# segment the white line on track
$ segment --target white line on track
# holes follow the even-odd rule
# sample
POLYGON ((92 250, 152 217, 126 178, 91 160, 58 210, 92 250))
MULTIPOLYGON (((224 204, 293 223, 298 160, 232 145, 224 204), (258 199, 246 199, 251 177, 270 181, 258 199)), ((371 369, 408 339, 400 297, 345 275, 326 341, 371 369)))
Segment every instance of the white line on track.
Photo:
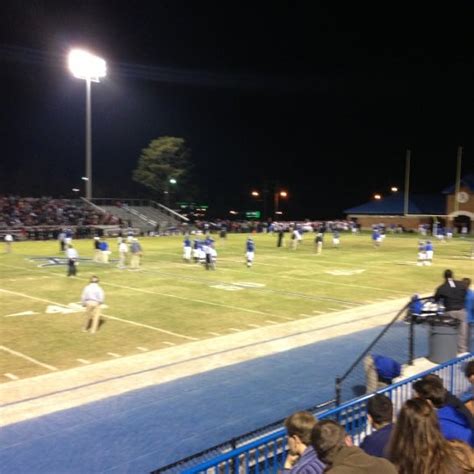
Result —
POLYGON ((214 336, 219 336, 222 334, 215 332, 208 332, 208 334, 210 334, 214 336))
POLYGON ((265 322, 272 324, 279 324, 278 322, 271 320, 265 320, 265 322))
POLYGON ((4 350, 6 352, 11 354, 29 361, 35 364, 45 368, 52 371, 56 371, 59 370, 55 367, 48 364, 46 364, 24 354, 17 351, 15 351, 4 346, 0 346, 0 350, 4 350))
POLYGON ((118 358, 123 357, 119 354, 111 352, 107 352, 107 355, 109 355, 115 358, 118 358))
POLYGON ((18 380, 19 378, 19 377, 13 374, 9 373, 6 373, 3 375, 11 380, 18 380))
POLYGON ((149 349, 144 347, 138 346, 136 348, 141 351, 144 352, 148 351, 149 349))
POLYGON ((79 362, 83 364, 90 364, 91 362, 87 360, 79 358, 77 359, 75 359, 79 362))
POLYGON ((332 308, 328 308, 329 310, 334 311, 339 311, 342 309, 340 308, 336 308, 330 307, 332 308))
POLYGON ((233 328, 229 328, 230 331, 237 332, 241 332, 241 330, 239 329, 233 328))
MULTIPOLYGON (((129 324, 137 326, 146 328, 177 337, 182 338, 189 340, 199 340, 193 337, 187 336, 155 327, 148 325, 117 317, 104 314, 101 315, 107 318, 123 322, 129 324)), ((67 308, 69 308, 67 305, 49 300, 43 298, 35 297, 22 293, 4 289, 0 288, 0 292, 20 296, 34 300, 48 303, 67 308)))

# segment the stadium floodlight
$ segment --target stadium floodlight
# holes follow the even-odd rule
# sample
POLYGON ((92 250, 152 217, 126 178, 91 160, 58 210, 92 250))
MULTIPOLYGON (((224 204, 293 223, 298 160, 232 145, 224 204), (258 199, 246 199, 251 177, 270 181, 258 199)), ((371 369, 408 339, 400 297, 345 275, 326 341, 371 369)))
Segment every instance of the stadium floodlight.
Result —
POLYGON ((86 84, 86 174, 86 179, 82 178, 86 181, 86 197, 88 200, 92 199, 92 157, 91 134, 91 82, 100 82, 100 78, 106 77, 106 63, 103 59, 83 50, 78 49, 74 49, 69 52, 68 61, 69 69, 74 77, 85 80, 86 84))
POLYGON ((169 178, 169 183, 172 184, 177 184, 177 180, 173 178, 171 178, 170 180, 169 178))
POLYGON ((374 194, 374 196, 373 196, 375 200, 381 200, 382 196, 379 194, 374 194))
POLYGON ((255 197, 259 197, 260 195, 261 194, 257 191, 253 191, 252 190, 251 195, 255 197))
POLYGON ((392 192, 398 192, 398 187, 394 186, 392 186, 391 189, 392 192))

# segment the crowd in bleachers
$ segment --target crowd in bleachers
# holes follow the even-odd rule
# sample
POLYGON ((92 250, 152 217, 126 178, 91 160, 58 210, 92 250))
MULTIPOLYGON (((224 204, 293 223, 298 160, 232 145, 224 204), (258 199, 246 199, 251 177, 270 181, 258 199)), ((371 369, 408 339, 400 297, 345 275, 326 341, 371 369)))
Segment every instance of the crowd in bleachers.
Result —
POLYGON ((77 200, 59 199, 54 199, 50 197, 43 197, 39 198, 12 196, 0 196, 0 228, 9 228, 13 229, 17 228, 43 226, 83 226, 106 225, 119 225, 118 219, 114 215, 101 213, 77 200))
MULTIPOLYGON (((283 472, 290 474, 384 473, 413 474, 465 474, 474 472, 474 423, 472 401, 465 404, 446 389, 441 378, 434 374, 429 374, 413 384, 413 397, 405 402, 394 421, 394 408, 390 398, 382 394, 376 394, 368 400, 367 408, 368 418, 373 430, 357 448, 342 426, 332 420, 317 421, 310 412, 296 412, 286 419, 285 423, 288 439, 288 453, 286 457, 283 472)), ((465 376, 474 385, 474 361, 470 361, 465 368, 465 376)))

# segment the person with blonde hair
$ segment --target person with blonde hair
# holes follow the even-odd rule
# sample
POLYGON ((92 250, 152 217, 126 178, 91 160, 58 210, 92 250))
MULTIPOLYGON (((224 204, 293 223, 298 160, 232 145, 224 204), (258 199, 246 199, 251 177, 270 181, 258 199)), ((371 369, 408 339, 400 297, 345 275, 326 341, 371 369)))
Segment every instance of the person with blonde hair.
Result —
POLYGON ((440 430, 436 411, 429 401, 419 398, 407 400, 401 409, 391 437, 388 449, 389 460, 397 467, 399 474, 460 474, 462 470, 461 462, 454 453, 450 443, 443 436, 440 430))

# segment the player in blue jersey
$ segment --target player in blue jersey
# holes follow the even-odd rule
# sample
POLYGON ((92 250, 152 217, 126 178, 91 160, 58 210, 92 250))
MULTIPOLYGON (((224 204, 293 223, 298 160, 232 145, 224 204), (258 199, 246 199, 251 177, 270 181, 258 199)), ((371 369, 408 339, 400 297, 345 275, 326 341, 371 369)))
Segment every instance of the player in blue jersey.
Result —
POLYGON ((420 240, 418 244, 417 262, 417 266, 421 266, 425 265, 426 259, 426 255, 425 242, 421 240, 420 240))
POLYGON ((372 239, 374 246, 374 247, 378 248, 380 245, 382 238, 381 240, 381 235, 379 230, 376 226, 373 230, 372 235, 372 239))
POLYGON ((253 263, 255 254, 255 244, 252 238, 250 237, 249 237, 246 242, 246 263, 247 267, 251 267, 253 263))
POLYGON ((190 238, 186 235, 184 240, 183 243, 183 260, 188 263, 190 263, 191 259, 192 247, 190 238))
POLYGON ((427 241, 424 248, 426 257, 425 261, 425 265, 429 265, 428 266, 432 265, 434 250, 434 249, 433 245, 431 241, 427 241))

